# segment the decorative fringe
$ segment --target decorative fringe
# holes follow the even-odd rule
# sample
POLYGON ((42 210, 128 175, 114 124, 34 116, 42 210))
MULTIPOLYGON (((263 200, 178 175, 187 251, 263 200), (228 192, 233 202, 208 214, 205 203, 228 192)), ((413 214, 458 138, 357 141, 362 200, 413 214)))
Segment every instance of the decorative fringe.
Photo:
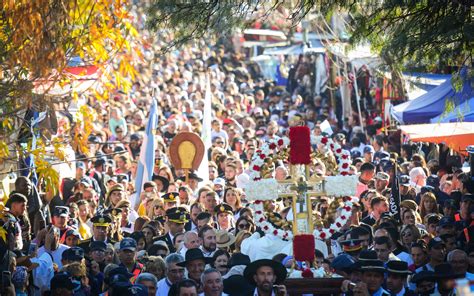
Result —
POLYGON ((296 126, 290 128, 289 136, 290 138, 290 153, 289 158, 290 164, 294 165, 299 164, 309 165, 311 162, 311 150, 310 129, 306 126, 296 126))

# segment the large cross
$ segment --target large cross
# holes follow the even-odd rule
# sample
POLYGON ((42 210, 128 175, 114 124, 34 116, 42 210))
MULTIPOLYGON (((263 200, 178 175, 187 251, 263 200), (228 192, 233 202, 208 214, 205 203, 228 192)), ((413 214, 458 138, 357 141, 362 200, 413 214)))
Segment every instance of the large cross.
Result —
POLYGON ((291 169, 292 173, 292 179, 287 181, 279 182, 279 197, 292 197, 293 228, 293 234, 304 233, 312 233, 314 225, 312 214, 312 208, 311 197, 317 197, 325 195, 324 188, 324 180, 319 178, 314 178, 310 176, 308 168, 306 166, 304 174, 300 169, 294 167, 291 169))

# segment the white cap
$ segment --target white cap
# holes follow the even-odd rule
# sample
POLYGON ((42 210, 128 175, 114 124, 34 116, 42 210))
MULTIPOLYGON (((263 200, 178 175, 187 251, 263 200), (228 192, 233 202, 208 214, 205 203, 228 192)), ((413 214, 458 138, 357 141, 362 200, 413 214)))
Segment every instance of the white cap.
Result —
POLYGON ((222 178, 216 178, 216 180, 215 178, 213 182, 214 184, 215 185, 219 185, 223 187, 225 187, 225 180, 222 178))

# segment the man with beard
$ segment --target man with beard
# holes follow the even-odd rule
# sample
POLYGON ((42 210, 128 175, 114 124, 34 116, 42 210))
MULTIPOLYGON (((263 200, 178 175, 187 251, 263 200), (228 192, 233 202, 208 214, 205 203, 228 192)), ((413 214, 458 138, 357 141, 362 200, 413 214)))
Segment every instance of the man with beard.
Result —
MULTIPOLYGON (((69 249, 69 247, 65 245, 59 243, 60 237, 60 233, 58 228, 54 226, 50 226, 50 227, 44 230, 45 234, 45 242, 43 246, 38 249, 37 253, 37 257, 40 258, 44 253, 48 253, 52 258, 54 263, 57 264, 59 270, 62 266, 61 260, 62 258, 62 253, 67 249, 69 249)), ((40 236, 40 234, 37 235, 40 236)))
POLYGON ((260 259, 249 264, 244 271, 244 277, 249 283, 256 286, 253 295, 264 296, 283 296, 287 295, 286 287, 282 284, 286 278, 287 272, 286 268, 279 262, 268 259, 260 259))
POLYGON ((206 264, 210 264, 213 258, 208 258, 204 256, 202 251, 198 248, 194 248, 189 250, 186 252, 185 261, 180 262, 175 265, 182 267, 185 267, 188 273, 188 278, 193 280, 197 283, 199 292, 202 292, 201 276, 204 271, 206 264))
POLYGON ((206 225, 200 229, 199 234, 199 239, 200 237, 202 243, 201 248, 202 251, 205 257, 212 257, 216 249, 216 230, 211 227, 207 225, 206 225))
POLYGON ((380 194, 388 187, 389 181, 390 178, 388 174, 383 172, 378 172, 375 177, 375 184, 377 192, 380 194))
POLYGON ((223 283, 222 276, 218 270, 213 268, 211 268, 204 271, 201 277, 201 279, 203 286, 203 293, 199 294, 199 296, 227 296, 228 294, 223 293, 224 286, 223 283))
POLYGON ((235 180, 237 170, 236 165, 233 162, 227 163, 225 167, 225 173, 224 171, 226 183, 226 187, 236 187, 236 178, 235 180))
MULTIPOLYGON (((28 209, 27 210, 27 218, 25 214, 25 217, 30 221, 28 221, 31 227, 35 226, 35 221, 46 221, 47 211, 43 209, 43 203, 40 197, 36 188, 29 179, 23 176, 19 176, 15 181, 15 192, 22 194, 27 198, 28 209)), ((33 229, 35 234, 37 230, 41 230, 39 229, 33 229)), ((29 236, 29 232, 26 234, 29 236)))

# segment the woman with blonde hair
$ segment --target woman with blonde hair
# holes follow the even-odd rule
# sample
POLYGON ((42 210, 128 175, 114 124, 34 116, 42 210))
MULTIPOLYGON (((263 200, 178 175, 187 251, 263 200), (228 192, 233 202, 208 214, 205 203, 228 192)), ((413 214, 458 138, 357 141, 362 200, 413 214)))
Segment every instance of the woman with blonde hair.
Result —
POLYGON ((147 200, 146 207, 146 216, 152 220, 154 220, 158 218, 164 217, 165 213, 164 206, 164 202, 162 198, 155 198, 148 201, 147 200))
POLYGON ((401 229, 400 233, 400 237, 403 245, 409 250, 412 243, 417 241, 417 240, 421 238, 421 235, 420 230, 416 226, 412 224, 407 224, 409 225, 404 225, 401 229))
POLYGON ((420 216, 421 216, 423 220, 425 216, 432 213, 439 213, 438 205, 437 202, 436 197, 433 193, 429 192, 425 192, 427 193, 422 194, 419 208, 420 212, 420 216))
POLYGON ((235 252, 233 253, 240 253, 241 251, 241 245, 244 239, 245 239, 251 236, 252 234, 251 232, 246 230, 242 230, 237 233, 236 238, 234 245, 235 247, 235 252))

